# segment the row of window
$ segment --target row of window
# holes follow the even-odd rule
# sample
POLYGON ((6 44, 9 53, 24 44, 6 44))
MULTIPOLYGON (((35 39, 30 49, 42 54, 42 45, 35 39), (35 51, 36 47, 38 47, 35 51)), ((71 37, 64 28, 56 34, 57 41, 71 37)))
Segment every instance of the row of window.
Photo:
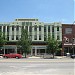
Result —
MULTIPOLYGON (((15 27, 17 32, 18 30, 19 32, 19 26, 12 26, 12 30, 13 32, 15 27)), ((29 32, 32 32, 32 26, 29 26, 29 32)), ((34 26, 34 31, 37 31, 37 26, 34 26)), ((46 24, 44 27, 44 31, 45 33, 47 29, 46 28, 46 24)), ((41 31, 42 26, 39 26, 39 31, 41 31)), ((5 26, 3 26, 3 32, 5 32, 5 26)), ((7 26, 7 32, 9 32, 9 26, 7 26)), ((50 32, 50 26, 48 26, 48 32, 50 32)), ((25 26, 25 30, 26 28, 28 31, 28 26, 25 26)), ((54 27, 52 27, 52 32, 54 32, 54 27)), ((57 27, 57 31, 59 31, 59 27, 57 27)), ((0 31, 2 27, 0 25, 0 31)), ((23 25, 22 28, 23 30, 24 28, 24 27, 23 25)))

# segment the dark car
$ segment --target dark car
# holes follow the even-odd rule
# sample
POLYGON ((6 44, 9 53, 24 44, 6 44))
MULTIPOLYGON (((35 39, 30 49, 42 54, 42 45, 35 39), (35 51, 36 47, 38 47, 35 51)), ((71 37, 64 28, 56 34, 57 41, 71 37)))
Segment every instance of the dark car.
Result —
POLYGON ((18 58, 16 59, 22 58, 22 55, 20 54, 11 53, 9 54, 5 54, 4 53, 3 58, 18 58))
POLYGON ((70 58, 75 58, 75 54, 74 54, 70 56, 72 57, 70 58))

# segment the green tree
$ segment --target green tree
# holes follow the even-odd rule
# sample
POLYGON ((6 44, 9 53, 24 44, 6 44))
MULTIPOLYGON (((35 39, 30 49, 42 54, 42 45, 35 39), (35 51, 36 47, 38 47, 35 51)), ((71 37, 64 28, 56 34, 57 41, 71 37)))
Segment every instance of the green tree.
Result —
POLYGON ((25 59, 26 57, 26 56, 30 51, 31 47, 30 49, 31 45, 31 41, 28 35, 28 33, 26 29, 23 29, 21 33, 21 38, 18 42, 18 46, 22 49, 25 55, 25 59))
POLYGON ((54 58, 56 51, 59 50, 59 46, 58 48, 59 44, 59 42, 53 38, 52 39, 50 35, 49 34, 47 41, 47 52, 52 54, 53 55, 53 59, 54 58))

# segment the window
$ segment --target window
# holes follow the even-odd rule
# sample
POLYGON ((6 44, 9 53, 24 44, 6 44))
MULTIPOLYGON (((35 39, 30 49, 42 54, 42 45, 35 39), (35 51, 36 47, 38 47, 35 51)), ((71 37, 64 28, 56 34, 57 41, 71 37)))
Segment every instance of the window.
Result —
POLYGON ((12 26, 12 31, 14 31, 14 26, 12 26))
POLYGON ((32 22, 30 22, 30 26, 32 26, 32 22))
POLYGON ((22 22, 23 27, 25 24, 25 22, 22 22))
POLYGON ((3 26, 3 32, 5 32, 5 26, 3 26))
POLYGON ((16 28, 17 32, 19 30, 19 26, 17 26, 16 28))
POLYGON ((29 26, 29 32, 32 32, 32 26, 29 26))
POLYGON ((50 32, 50 26, 48 26, 48 32, 50 32))
POLYGON ((39 35, 39 40, 41 40, 41 35, 39 35))
POLYGON ((41 26, 39 26, 39 31, 41 31, 41 26))
POLYGON ((60 40, 60 38, 61 37, 57 36, 57 40, 60 40))
POLYGON ((9 26, 7 26, 7 32, 9 32, 9 26))
POLYGON ((26 25, 29 25, 29 22, 26 22, 26 25))
POLYGON ((35 26, 34 29, 34 31, 37 31, 37 26, 35 26))
POLYGON ((0 25, 0 31, 2 27, 0 25))
POLYGON ((37 35, 34 35, 34 40, 37 40, 37 35))
POLYGON ((14 35, 12 35, 12 40, 14 40, 14 35))
POLYGON ((54 27, 52 27, 52 32, 54 32, 54 27))
POLYGON ((71 34, 72 32, 72 28, 65 28, 65 34, 71 34))
POLYGON ((44 27, 44 32, 46 32, 46 24, 44 27))
POLYGON ((16 35, 16 40, 19 40, 18 35, 16 35))
POLYGON ((59 27, 57 27, 57 31, 59 31, 59 27))

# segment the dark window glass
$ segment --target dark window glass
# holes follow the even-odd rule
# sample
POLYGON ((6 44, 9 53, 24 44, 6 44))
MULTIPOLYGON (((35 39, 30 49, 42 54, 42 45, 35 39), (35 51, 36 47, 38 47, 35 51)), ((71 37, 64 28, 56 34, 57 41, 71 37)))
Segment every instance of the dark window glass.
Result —
POLYGON ((18 35, 16 35, 16 40, 19 40, 18 35))
POLYGON ((35 26, 34 29, 34 31, 37 31, 37 26, 35 26))
POLYGON ((59 31, 59 27, 57 27, 57 31, 59 31))
POLYGON ((41 26, 39 26, 39 31, 41 31, 41 26))
POLYGON ((12 40, 14 40, 14 35, 12 35, 12 40))
POLYGON ((0 25, 0 31, 2 27, 0 25))
POLYGON ((44 26, 44 32, 46 32, 46 26, 44 26))
POLYGON ((17 26, 16 28, 17 32, 19 30, 19 26, 17 26))
POLYGON ((22 22, 23 27, 25 24, 25 22, 22 22))
POLYGON ((34 35, 34 40, 37 40, 37 35, 34 35))
POLYGON ((50 32, 50 26, 48 26, 48 32, 50 32))
POLYGON ((9 32, 9 26, 7 26, 7 32, 9 32))
POLYGON ((3 26, 3 32, 5 32, 5 26, 3 26))
POLYGON ((41 35, 39 35, 39 40, 41 40, 41 35))
POLYGON ((26 25, 29 25, 29 22, 26 22, 26 25))
POLYGON ((32 32, 32 26, 29 26, 29 32, 32 32))
POLYGON ((14 26, 12 26, 12 31, 14 31, 14 26))
POLYGON ((54 32, 54 27, 52 27, 52 32, 54 32))
POLYGON ((32 22, 30 22, 30 26, 32 26, 32 22))

